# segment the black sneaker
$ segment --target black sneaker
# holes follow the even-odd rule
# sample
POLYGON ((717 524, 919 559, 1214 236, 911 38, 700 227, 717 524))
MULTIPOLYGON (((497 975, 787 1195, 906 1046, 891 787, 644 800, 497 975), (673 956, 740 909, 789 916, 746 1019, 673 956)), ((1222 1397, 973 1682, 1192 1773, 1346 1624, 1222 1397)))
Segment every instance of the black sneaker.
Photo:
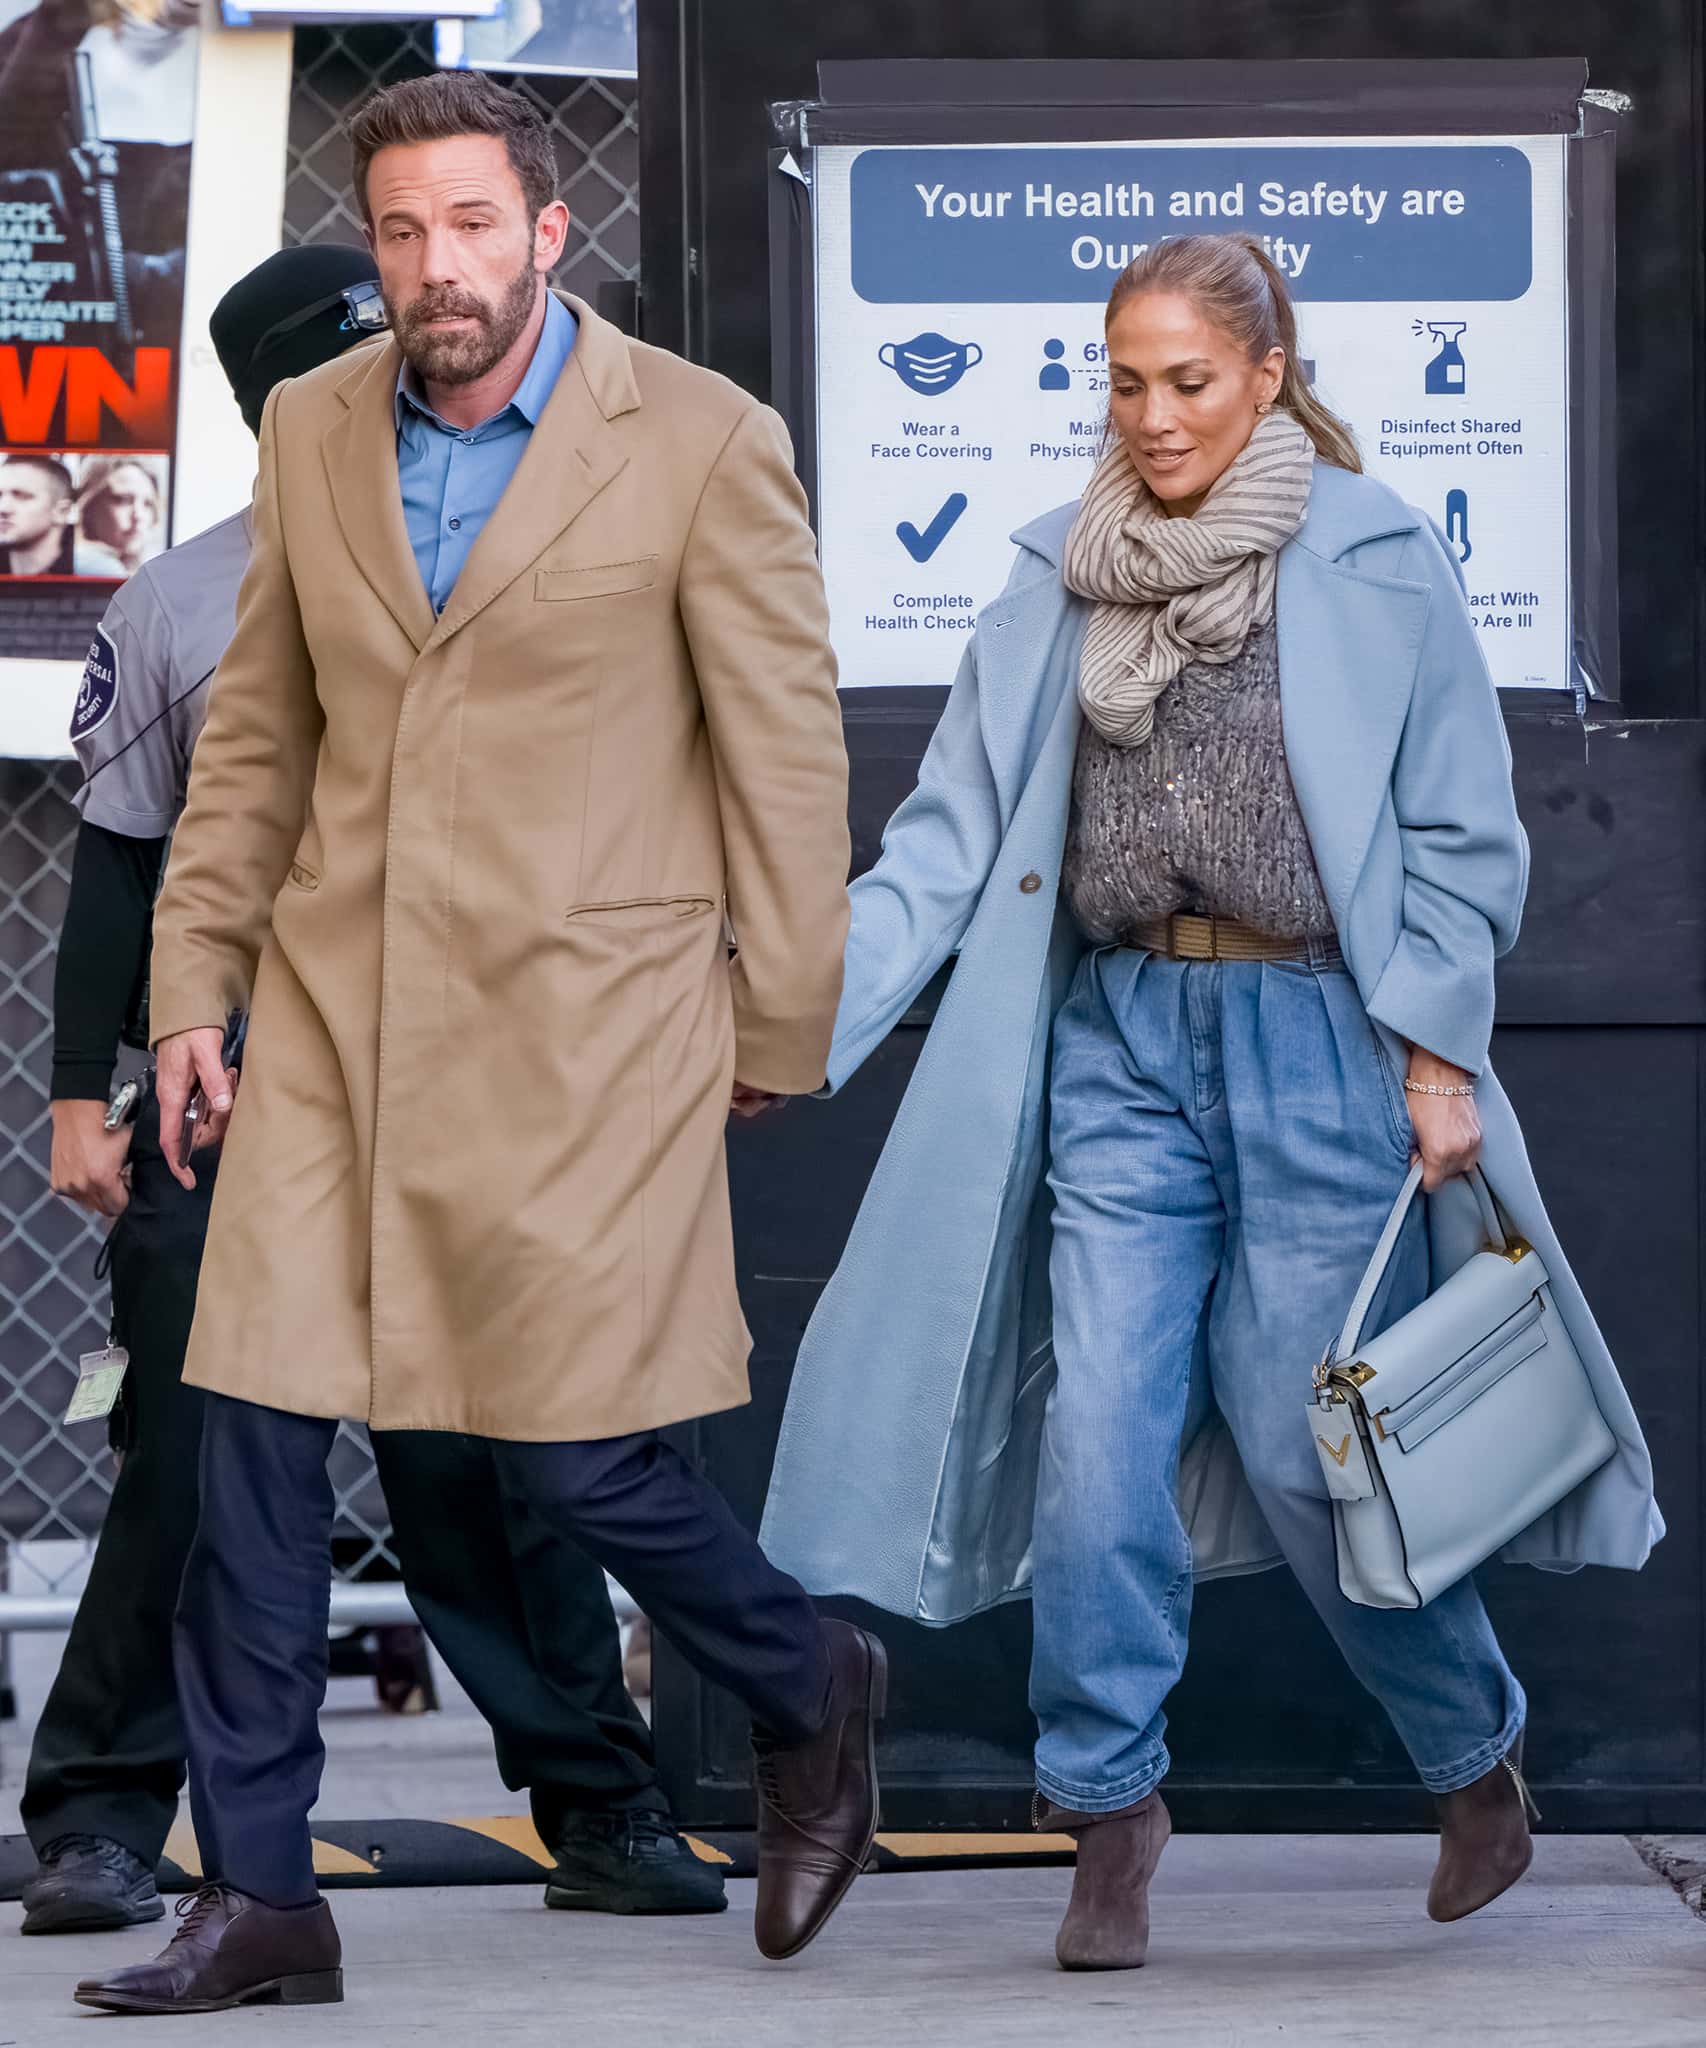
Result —
POLYGON ((721 1871, 697 1856, 666 1814, 644 1811, 585 1811, 568 1814, 551 1846, 559 1867, 546 1886, 545 1904, 552 1909, 634 1914, 680 1915, 718 1913, 728 1906, 721 1871))
POLYGON ((20 1931, 26 1935, 117 1930, 162 1919, 165 1912, 152 1869, 123 1845, 107 1838, 84 1834, 70 1834, 55 1839, 41 1852, 38 1872, 22 1889, 21 1898, 25 1912, 20 1931))

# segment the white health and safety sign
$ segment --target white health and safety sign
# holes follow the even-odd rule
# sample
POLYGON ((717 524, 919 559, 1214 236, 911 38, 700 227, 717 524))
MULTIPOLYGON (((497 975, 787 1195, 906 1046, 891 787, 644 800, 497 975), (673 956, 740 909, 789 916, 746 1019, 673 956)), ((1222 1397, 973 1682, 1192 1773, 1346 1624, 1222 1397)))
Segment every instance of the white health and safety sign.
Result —
POLYGON ((1296 295, 1302 354, 1323 400, 1355 429, 1366 468, 1435 520, 1461 564, 1493 677, 1503 687, 1572 685, 1564 138, 1364 139, 821 148, 814 154, 819 516, 823 560, 844 687, 949 684, 974 614, 1005 582, 1014 528, 1082 492, 1101 444, 1108 399, 1101 312, 1116 275, 1141 249, 1171 234, 1241 231, 1259 235, 1296 295))

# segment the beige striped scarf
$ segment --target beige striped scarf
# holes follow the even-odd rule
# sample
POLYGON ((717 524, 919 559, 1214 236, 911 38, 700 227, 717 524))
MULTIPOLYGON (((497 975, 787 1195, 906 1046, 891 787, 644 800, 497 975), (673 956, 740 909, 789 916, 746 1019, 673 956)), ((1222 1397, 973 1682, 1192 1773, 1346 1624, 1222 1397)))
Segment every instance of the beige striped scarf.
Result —
POLYGON ((1156 702, 1171 681, 1192 661, 1221 665, 1235 658, 1252 628, 1273 616, 1278 551, 1302 524, 1312 481, 1314 447, 1293 414, 1278 410, 1262 417, 1246 446, 1216 482, 1195 516, 1169 518, 1143 482, 1123 441, 1118 438, 1096 468, 1068 538, 1063 571, 1067 588, 1096 602, 1082 648, 1079 690, 1083 711, 1110 744, 1140 746, 1151 736, 1156 702))

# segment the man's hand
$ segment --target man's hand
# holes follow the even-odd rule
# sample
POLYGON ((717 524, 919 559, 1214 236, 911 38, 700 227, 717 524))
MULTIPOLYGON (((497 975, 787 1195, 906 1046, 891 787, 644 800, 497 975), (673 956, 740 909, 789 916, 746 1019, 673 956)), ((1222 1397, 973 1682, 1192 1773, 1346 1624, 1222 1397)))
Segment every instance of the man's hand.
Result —
POLYGON ((100 1100, 56 1100, 51 1104, 52 1122, 51 1181, 53 1191, 95 1214, 117 1219, 130 1201, 125 1169, 134 1128, 127 1124, 110 1133, 104 1127, 106 1104, 100 1100))
POLYGON ((222 1067, 224 1033, 219 1026, 194 1028, 162 1040, 157 1049, 156 1090, 160 1113, 161 1149, 170 1170, 183 1188, 192 1189, 197 1185, 188 1161, 178 1158, 182 1123, 193 1086, 199 1082, 209 1107, 194 1140, 195 1149, 223 1138, 235 1097, 236 1073, 222 1067))
POLYGON ((737 1080, 734 1085, 730 1115, 745 1120, 752 1120, 784 1105, 788 1098, 782 1095, 750 1087, 737 1080))

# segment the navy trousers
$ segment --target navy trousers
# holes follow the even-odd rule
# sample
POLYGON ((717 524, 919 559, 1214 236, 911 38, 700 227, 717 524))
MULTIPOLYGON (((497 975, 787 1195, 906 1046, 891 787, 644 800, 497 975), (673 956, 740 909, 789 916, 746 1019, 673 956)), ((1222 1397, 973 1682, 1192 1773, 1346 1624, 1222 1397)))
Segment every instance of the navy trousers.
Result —
MULTIPOLYGON (((326 1684, 333 1493, 326 1466, 337 1423, 208 1395, 201 1447, 201 1510, 180 1593, 175 1629, 178 1690, 188 1737, 191 1808, 205 1875, 277 1907, 306 1903, 316 1895, 307 1815, 317 1798, 324 1756, 317 1720, 326 1684)), ((772 1566, 714 1488, 653 1432, 591 1442, 490 1444, 501 1490, 608 1570, 700 1671, 741 1698, 757 1722, 786 1742, 804 1741, 822 1726, 829 1698, 829 1663, 817 1612, 798 1583, 772 1566)), ((443 1501, 444 1520, 454 1525, 457 1502, 443 1501)))

